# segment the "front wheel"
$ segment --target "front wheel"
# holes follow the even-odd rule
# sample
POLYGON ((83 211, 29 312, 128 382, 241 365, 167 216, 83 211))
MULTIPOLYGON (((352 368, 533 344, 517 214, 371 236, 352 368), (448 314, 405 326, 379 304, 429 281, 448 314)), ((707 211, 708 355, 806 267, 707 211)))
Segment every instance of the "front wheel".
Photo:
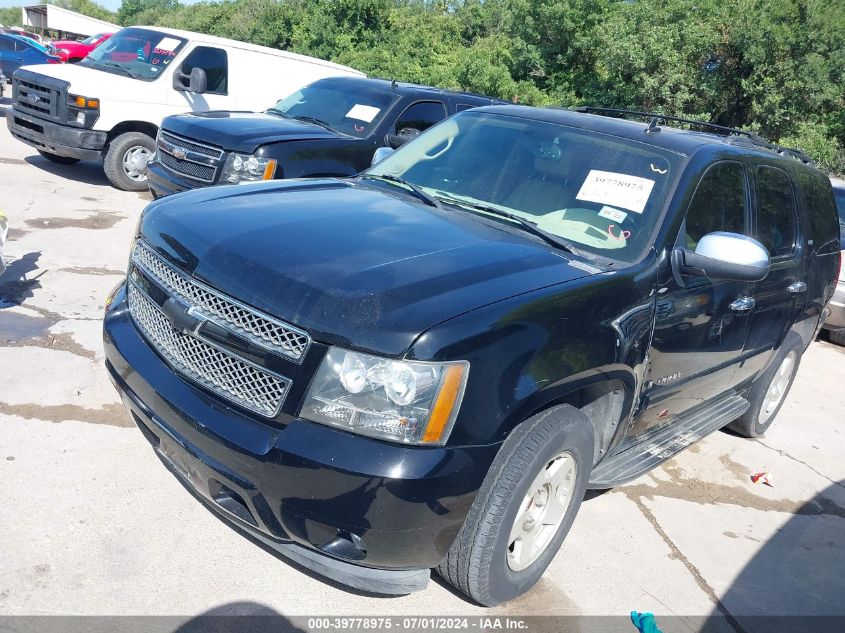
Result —
POLYGON ((141 132, 128 132, 119 135, 110 142, 109 147, 104 159, 104 170, 110 182, 119 189, 127 191, 145 191, 148 187, 147 183, 146 166, 148 161, 155 149, 155 139, 141 132))
POLYGON ((573 522, 584 496, 593 458, 594 436, 592 424, 582 412, 568 405, 561 405, 534 416, 517 427, 504 443, 488 473, 461 531, 437 571, 450 584, 482 605, 492 606, 515 597, 529 590, 539 579, 554 558, 573 522))
POLYGON ((37 150, 40 155, 49 161, 58 164, 69 165, 79 163, 79 159, 71 157, 60 156, 52 153, 40 150, 37 150))

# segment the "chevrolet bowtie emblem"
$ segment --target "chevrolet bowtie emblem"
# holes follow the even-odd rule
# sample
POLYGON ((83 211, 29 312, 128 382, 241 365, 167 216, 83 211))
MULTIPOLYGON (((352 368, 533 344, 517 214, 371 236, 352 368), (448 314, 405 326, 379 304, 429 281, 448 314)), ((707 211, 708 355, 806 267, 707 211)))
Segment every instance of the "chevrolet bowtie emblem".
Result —
POLYGON ((175 297, 170 297, 162 306, 162 310, 167 317, 173 327, 181 332, 194 334, 198 333, 203 324, 207 319, 202 315, 196 311, 195 307, 189 307, 186 303, 175 297))

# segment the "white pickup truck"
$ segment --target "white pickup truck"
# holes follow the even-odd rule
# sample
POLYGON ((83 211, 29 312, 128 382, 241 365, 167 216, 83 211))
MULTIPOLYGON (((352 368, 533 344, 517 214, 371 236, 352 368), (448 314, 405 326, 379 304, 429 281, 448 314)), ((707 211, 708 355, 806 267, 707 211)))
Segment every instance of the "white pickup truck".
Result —
POLYGON ((159 27, 131 27, 122 29, 77 64, 24 66, 13 75, 13 107, 7 111, 7 126, 14 137, 36 148, 41 155, 56 163, 70 164, 83 160, 103 160, 106 177, 121 190, 146 190, 146 162, 155 149, 155 139, 161 120, 169 114, 215 110, 259 110, 319 78, 338 76, 364 76, 354 69, 315 58, 211 36, 159 27))

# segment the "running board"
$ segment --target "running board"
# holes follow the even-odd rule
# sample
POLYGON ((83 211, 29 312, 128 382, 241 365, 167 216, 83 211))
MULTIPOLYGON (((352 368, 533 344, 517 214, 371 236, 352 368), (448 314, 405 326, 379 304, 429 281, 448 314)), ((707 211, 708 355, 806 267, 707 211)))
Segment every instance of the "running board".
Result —
POLYGON ((697 409, 688 415, 679 418, 640 442, 606 458, 593 469, 588 487, 601 489, 614 487, 628 482, 661 464, 695 442, 726 425, 739 417, 749 409, 750 403, 744 397, 731 393, 714 402, 697 409))

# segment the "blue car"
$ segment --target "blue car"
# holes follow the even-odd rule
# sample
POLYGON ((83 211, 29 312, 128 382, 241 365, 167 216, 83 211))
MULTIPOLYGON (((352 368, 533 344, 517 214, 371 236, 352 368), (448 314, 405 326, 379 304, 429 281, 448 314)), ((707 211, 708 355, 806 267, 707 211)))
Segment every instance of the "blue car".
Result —
POLYGON ((61 63, 60 58, 49 53, 47 49, 24 37, 10 34, 0 33, 0 70, 9 80, 18 68, 24 65, 50 63, 61 63))

